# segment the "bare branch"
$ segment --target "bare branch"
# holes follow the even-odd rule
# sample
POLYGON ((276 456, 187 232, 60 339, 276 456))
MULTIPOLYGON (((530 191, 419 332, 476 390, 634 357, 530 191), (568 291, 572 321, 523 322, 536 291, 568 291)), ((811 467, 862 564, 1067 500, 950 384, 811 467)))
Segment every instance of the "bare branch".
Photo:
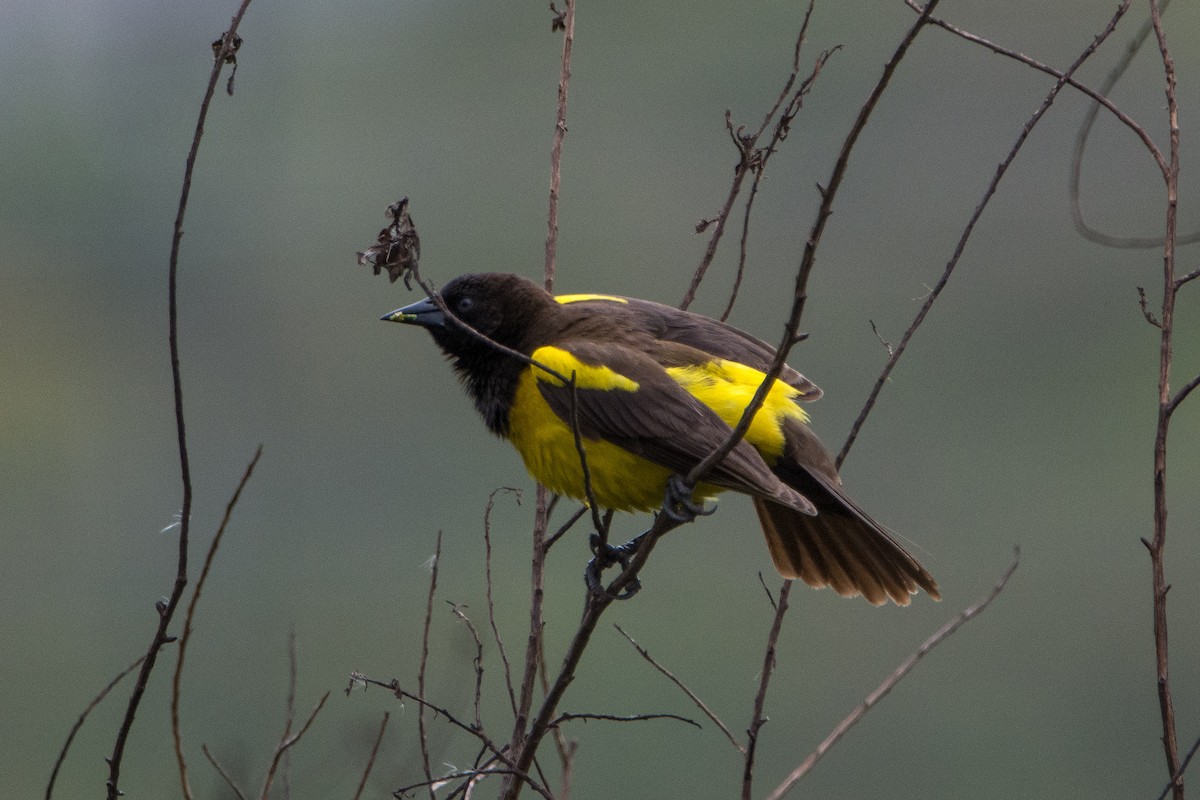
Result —
POLYGON ((1168 409, 1172 414, 1178 407, 1197 386, 1200 385, 1200 375, 1197 375, 1180 389, 1171 400, 1168 409))
MULTIPOLYGON (((432 622, 432 609, 436 592, 441 553, 442 533, 440 530, 437 536, 434 555, 431 561, 430 579, 424 623, 418 673, 418 695, 425 697, 425 678, 429 652, 429 641, 432 622)), ((420 748, 424 773, 427 780, 433 780, 427 730, 425 719, 425 705, 420 705, 418 712, 418 724, 420 748)), ((430 800, 436 800, 431 787, 430 792, 430 800)))
POLYGON ((205 743, 201 748, 203 753, 222 779, 239 800, 247 800, 246 796, 211 752, 205 743))
POLYGON ((474 641, 476 648, 476 654, 474 661, 476 675, 474 697, 475 721, 476 727, 482 730, 483 726, 481 716, 481 704, 482 684, 484 672, 483 663, 483 646, 477 628, 462 610, 463 606, 451 601, 445 601, 452 607, 452 613, 466 625, 474 641))
POLYGON ((290 720, 277 747, 266 777, 261 794, 261 800, 269 800, 270 789, 279 764, 284 754, 306 734, 330 695, 328 690, 315 707, 299 731, 294 734, 290 734, 290 720))
POLYGON ((244 472, 226 506, 224 514, 207 552, 204 563, 185 614, 184 628, 179 640, 178 654, 172 682, 171 713, 171 729, 183 796, 189 800, 193 797, 187 774, 187 765, 183 750, 180 720, 180 701, 182 694, 182 676, 187 648, 192 634, 195 611, 215 557, 242 491, 247 484, 262 454, 262 446, 259 445, 244 472))
POLYGON ((571 58, 574 36, 575 0, 566 0, 565 8, 560 17, 551 2, 551 10, 556 13, 555 27, 559 27, 563 32, 563 46, 557 96, 556 122, 551 157, 551 174, 549 200, 548 229, 545 250, 544 287, 548 291, 553 291, 556 262, 558 223, 558 202, 561 179, 561 160, 563 141, 567 129, 566 116, 571 58))
POLYGON ((901 664, 857 707, 853 710, 781 784, 767 796, 767 800, 780 800, 856 723, 906 676, 921 658, 988 607, 1004 588, 1019 564, 1019 548, 1014 553, 1014 560, 1001 576, 987 596, 974 605, 968 607, 923 642, 916 652, 901 664))
MULTIPOLYGON (((1026 122, 1005 159, 1000 163, 963 231, 940 279, 928 295, 910 326, 886 363, 853 425, 836 459, 837 467, 842 465, 896 364, 905 351, 910 341, 947 284, 957 266, 976 225, 1010 166, 1017 156, 1033 129, 1041 120, 1071 76, 1113 32, 1118 22, 1128 9, 1130 0, 1124 0, 1102 32, 1094 38, 1064 73, 1060 76, 1039 107, 1026 122)), ((930 12, 927 4, 924 13, 930 12)))
POLYGON ((160 650, 169 639, 166 631, 182 597, 187 581, 187 563, 192 501, 192 489, 185 427, 178 341, 177 278, 179 253, 193 172, 209 106, 222 70, 240 44, 237 30, 251 0, 242 0, 229 28, 219 39, 220 47, 214 49, 214 62, 200 109, 185 167, 178 209, 174 225, 168 272, 168 333, 182 493, 176 576, 170 598, 160 609, 159 622, 142 664, 111 754, 108 759, 109 773, 106 785, 107 799, 114 800, 120 796, 119 777, 126 743, 160 650))
POLYGON ((745 754, 745 747, 737 740, 729 729, 699 696, 669 670, 658 662, 649 654, 648 650, 640 645, 624 630, 618 624, 613 627, 624 637, 625 637, 640 655, 657 670, 680 689, 696 706, 706 716, 721 730, 730 742, 740 753, 745 754))
POLYGON ((114 677, 92 700, 85 708, 71 728, 56 760, 48 781, 45 794, 45 800, 51 800, 57 775, 73 742, 76 735, 91 712, 98 706, 117 684, 137 668, 144 660, 146 656, 142 655, 114 677))
POLYGON ((744 763, 742 789, 742 800, 750 800, 753 781, 753 774, 759 730, 766 721, 764 713, 765 700, 770 680, 776 665, 776 650, 784 616, 788 610, 790 592, 793 582, 785 579, 782 584, 767 642, 763 665, 760 674, 759 686, 755 696, 751 720, 747 732, 748 737, 747 746, 744 751, 744 763))
POLYGON ((623 722, 632 722, 665 719, 680 721, 701 729, 701 725, 693 720, 679 715, 667 713, 650 713, 630 715, 621 715, 590 713, 565 713, 560 715, 550 723, 552 727, 557 727, 565 722, 573 720, 593 720, 623 722))
POLYGON ((515 496, 517 504, 521 503, 522 494, 520 490, 508 487, 503 487, 490 493, 485 507, 484 518, 485 562, 485 591, 489 622, 503 666, 505 678, 505 685, 509 696, 512 712, 516 715, 517 705, 510 664, 503 641, 496 622, 491 563, 492 551, 490 533, 490 516, 497 493, 503 491, 515 496))
POLYGON ((1156 800, 1164 800, 1182 776, 1196 752, 1200 747, 1200 738, 1198 738, 1189 750, 1178 770, 1170 779, 1156 800))
POLYGON ((370 753, 368 760, 353 798, 353 800, 360 800, 372 769, 389 721, 389 713, 385 712, 382 719, 379 730, 370 753))

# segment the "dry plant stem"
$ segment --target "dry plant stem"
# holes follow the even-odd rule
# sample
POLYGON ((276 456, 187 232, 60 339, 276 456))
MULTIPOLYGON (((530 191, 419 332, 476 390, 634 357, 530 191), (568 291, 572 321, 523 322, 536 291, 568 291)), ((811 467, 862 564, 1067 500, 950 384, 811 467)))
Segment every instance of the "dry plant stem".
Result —
POLYGON ((555 131, 551 155, 551 177, 549 195, 548 232, 545 249, 544 286, 547 291, 553 291, 556 261, 558 222, 558 202, 561 179, 561 157, 564 136, 567 130, 566 116, 572 46, 573 48, 575 5, 574 0, 566 0, 566 7, 562 17, 564 34, 559 83, 558 82, 555 131))
POLYGON ((1160 334, 1158 419, 1154 446, 1153 483, 1154 500, 1153 537, 1148 546, 1152 570, 1153 616, 1157 685, 1163 734, 1162 739, 1169 775, 1173 780, 1174 800, 1184 800, 1184 787, 1180 766, 1172 693, 1170 689, 1167 614, 1167 593, 1170 587, 1165 578, 1164 558, 1167 528, 1166 470, 1168 428, 1174 407, 1170 387, 1170 375, 1172 362, 1174 309, 1178 286, 1175 279, 1175 257, 1179 164, 1179 127, 1174 63, 1163 31, 1160 8, 1156 0, 1150 0, 1151 18, 1163 66, 1169 130, 1169 162, 1164 177, 1166 194, 1165 229, 1163 252, 1163 295, 1160 319, 1160 334))
POLYGON ((291 720, 289 719, 268 770, 260 796, 261 800, 269 800, 270 790, 281 759, 291 747, 299 741, 309 729, 322 709, 331 692, 327 691, 315 707, 301 729, 292 736, 291 731, 291 720))
POLYGON ((921 307, 896 347, 892 350, 865 403, 854 423, 836 459, 836 464, 840 469, 895 366, 904 353, 909 343, 946 286, 958 264, 974 229, 1008 169, 1018 155, 1033 129, 1040 121, 1074 73, 1114 31, 1117 24, 1129 8, 1130 0, 1126 0, 1119 7, 1102 32, 1096 36, 1066 71, 1062 73, 1039 107, 1025 124, 1006 157, 998 166, 982 197, 963 230, 941 277, 926 297, 921 307))
POLYGON ((519 506, 521 499, 521 490, 504 487, 490 493, 485 509, 484 518, 485 562, 485 593, 490 627, 503 665, 506 687, 513 715, 517 715, 517 704, 512 677, 510 664, 502 637, 500 635, 496 621, 491 564, 492 553, 490 531, 490 516, 496 495, 500 490, 514 494, 519 506))
MULTIPOLYGON (((510 753, 524 753, 527 733, 526 729, 532 705, 537 672, 543 646, 544 628, 543 610, 546 549, 545 545, 548 522, 547 491, 544 486, 538 485, 536 493, 531 578, 530 627, 525 652, 526 656, 517 712, 510 742, 510 753)), ((519 772, 527 772, 532 763, 532 759, 516 767, 519 772)), ((506 785, 517 779, 511 775, 505 778, 506 785)))
POLYGON ((775 358, 731 435, 722 446, 718 448, 692 470, 687 477, 688 484, 693 485, 716 464, 724 459, 744 436, 797 340, 797 334, 807 296, 806 289, 808 280, 815 263, 816 251, 828 219, 832 213, 832 204, 846 171, 853 148, 896 69, 919 32, 927 24, 929 15, 939 0, 930 0, 918 20, 910 27, 884 68, 883 73, 866 101, 860 109, 855 121, 845 139, 828 183, 820 188, 822 200, 817 216, 808 236, 796 275, 792 306, 781 343, 777 350, 775 358))
POLYGON ((474 699, 475 727, 483 729, 481 714, 481 705, 482 683, 484 674, 483 659, 483 646, 478 630, 466 614, 462 611, 462 607, 450 601, 446 601, 451 605, 452 613, 466 625, 475 643, 476 651, 474 662, 476 676, 475 683, 474 699))
POLYGON ((763 666, 760 675, 759 687, 755 697, 751 721, 747 730, 747 745, 743 752, 744 756, 744 764, 742 790, 742 800, 750 800, 752 794, 753 774, 759 730, 767 720, 764 714, 765 700, 770 680, 776 665, 776 650, 784 617, 788 609, 790 592, 793 582, 786 579, 782 584, 777 603, 773 601, 775 612, 767 643, 763 666))
POLYGON ((159 622, 143 662, 108 762, 109 773, 106 785, 107 800, 115 800, 120 796, 119 779, 125 746, 136 714, 161 648, 169 639, 167 628, 181 600, 187 581, 188 540, 192 502, 192 488, 186 438, 178 341, 177 282, 178 262, 183 229, 183 222, 190 193, 191 181, 209 106, 226 59, 234 53, 236 32, 251 0, 242 0, 229 28, 220 38, 208 84, 201 105, 186 163, 179 204, 173 230, 168 277, 169 343, 177 439, 180 462, 182 490, 177 567, 172 594, 159 614, 159 622))
POLYGON ((546 693, 541 706, 531 722, 519 748, 513 749, 516 768, 514 774, 507 776, 499 794, 501 800, 515 800, 519 795, 523 782, 528 780, 527 774, 542 739, 551 726, 558 704, 574 677, 588 643, 602 615, 618 595, 634 581, 653 551, 659 539, 663 535, 681 524, 660 513, 625 569, 612 581, 603 593, 586 592, 582 618, 564 657, 562 669, 546 693))
MULTIPOLYGON (((1081 164, 1083 143, 1088 137, 1088 132, 1100 107, 1104 108, 1138 137, 1162 170, 1166 168, 1165 158, 1153 141, 1146 130, 1114 104, 1107 96, 1117 79, 1128 68, 1130 55, 1113 69, 1103 86, 1097 90, 1079 82, 1072 77, 1068 79, 1067 84, 1092 99, 1095 104, 1086 118, 1076 143, 1076 157, 1081 164)), ((942 19, 931 17, 930 23, 964 39, 1058 79, 1063 77, 1063 73, 1022 53, 999 45, 985 38, 964 30, 942 19)), ((1078 163, 1072 166, 1075 173, 1072 195, 1078 196, 1078 163)), ((906 0, 906 5, 916 11, 921 11, 921 6, 913 0, 906 0)), ((1131 55, 1141 45, 1139 40, 1129 49, 1131 55)), ((1147 25, 1141 37, 1148 34, 1151 26, 1147 25)), ((1159 238, 1154 245, 1159 246, 1163 243, 1159 238)), ((1096 233, 1100 238, 1105 235, 1096 233)))
POLYGON ((203 753, 222 779, 239 800, 247 800, 246 796, 233 780, 232 778, 207 747, 207 744, 202 744, 201 748, 203 753))
MULTIPOLYGON (((425 678, 429 652, 429 642, 432 620, 432 610, 436 591, 441 552, 442 532, 439 530, 436 541, 435 552, 431 564, 431 574, 423 629, 422 642, 418 672, 418 695, 425 697, 425 678)), ((432 780, 431 762, 425 716, 425 705, 420 705, 418 712, 418 728, 423 770, 427 780, 432 780)), ((436 800, 431 786, 430 791, 431 800, 436 800)))
POLYGON ((916 651, 898 667, 818 745, 817 749, 811 754, 768 795, 766 800, 780 800, 858 721, 910 672, 917 662, 966 623, 986 609, 1005 587, 1019 564, 1019 549, 1014 554, 1014 560, 1001 576, 987 596, 974 605, 967 608, 924 641, 916 651))
POLYGON ((171 711, 171 728, 183 795, 187 800, 191 800, 193 796, 188 779, 188 771, 182 743, 182 727, 180 723, 180 701, 182 694, 182 676, 185 659, 192 632, 196 608, 216 554, 240 496, 261 456, 262 450, 261 444, 256 450, 227 505, 222 519, 213 540, 208 549, 204 563, 185 613, 183 631, 179 639, 178 654, 172 682, 171 711))
POLYGON ((1200 748, 1200 737, 1193 744, 1184 758, 1177 773, 1173 775, 1156 800, 1164 800, 1171 792, 1176 782, 1186 770, 1193 757, 1200 748))
POLYGON ((667 719, 683 722, 698 728, 703 728, 695 720, 671 713, 649 713, 630 715, 620 715, 597 713, 563 713, 551 722, 551 726, 557 728, 563 723, 574 720, 589 720, 623 722, 634 722, 667 719))
POLYGON ((740 753, 745 754, 746 748, 737 740, 729 729, 717 715, 685 684, 669 670, 659 663, 649 654, 648 650, 640 645, 624 630, 618 625, 613 624, 615 629, 630 642, 640 656, 680 689, 697 707, 706 716, 721 730, 730 742, 740 753))
POLYGON ((389 712, 385 712, 382 719, 378 733, 376 737, 367 762, 355 793, 352 800, 360 800, 373 767, 390 718, 389 712))
POLYGON ((799 73, 800 55, 814 6, 814 0, 810 0, 794 47, 791 71, 773 106, 769 109, 756 132, 745 136, 740 135, 741 128, 734 130, 730 111, 726 110, 726 127, 739 152, 739 159, 731 186, 721 210, 718 215, 704 255, 678 308, 686 310, 691 304, 714 258, 733 206, 739 194, 745 177, 755 162, 757 141, 765 131, 785 101, 799 73))
MULTIPOLYGON (((399 700, 410 700, 427 709, 447 722, 478 740, 483 748, 491 755, 491 759, 503 764, 510 770, 515 766, 512 759, 499 747, 490 738, 484 730, 460 720, 448 709, 430 702, 419 695, 403 689, 396 680, 386 683, 372 678, 360 672, 351 672, 351 685, 346 690, 348 695, 356 684, 372 685, 387 689, 399 700)), ((522 775, 523 780, 529 781, 534 790, 544 796, 549 796, 543 787, 527 775, 522 775)), ((440 782, 441 779, 431 779, 430 782, 440 782)), ((428 785, 426 782, 415 785, 428 785)))
POLYGON ((113 678, 92 700, 82 712, 71 728, 56 760, 48 781, 45 793, 45 800, 51 800, 57 775, 73 742, 79 730, 90 713, 98 706, 117 684, 132 672, 144 661, 146 655, 142 655, 113 678))

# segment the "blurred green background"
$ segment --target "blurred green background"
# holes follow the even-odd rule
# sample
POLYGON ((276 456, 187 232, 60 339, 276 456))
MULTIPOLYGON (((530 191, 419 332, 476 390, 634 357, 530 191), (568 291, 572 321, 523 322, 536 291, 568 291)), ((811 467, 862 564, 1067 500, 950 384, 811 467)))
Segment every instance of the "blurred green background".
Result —
MULTIPOLYGON (((489 491, 520 486, 527 502, 498 498, 492 521, 499 621, 515 659, 525 634, 532 486, 509 447, 489 437, 426 335, 377 320, 415 296, 356 265, 353 253, 374 241, 386 205, 407 194, 423 241, 423 272, 439 283, 466 270, 541 271, 559 38, 543 2, 365 2, 252 4, 233 97, 217 95, 202 146, 182 248, 180 338, 196 499, 196 565, 256 444, 265 448, 205 589, 185 677, 185 738, 198 796, 230 797, 199 751, 203 742, 254 792, 284 724, 288 632, 298 638, 300 714, 329 688, 335 693, 290 762, 294 797, 351 796, 383 710, 393 713, 369 797, 419 779, 415 711, 378 690, 341 695, 351 669, 413 686, 435 533, 445 531, 440 590, 484 627, 482 515, 489 491)), ((1021 545, 1022 565, 994 607, 934 653, 813 770, 796 797, 1155 797, 1165 781, 1154 680, 1148 556, 1158 337, 1138 311, 1136 286, 1159 298, 1160 252, 1110 250, 1081 240, 1070 224, 1066 185, 1070 145, 1088 104, 1066 91, 1031 138, 974 235, 955 278, 900 364, 845 467, 845 480, 863 507, 908 538, 944 588, 945 601, 881 608, 798 587, 784 631, 759 756, 761 796, 932 631, 985 593, 1021 545)), ((107 680, 144 650, 174 573, 179 484, 166 335, 166 261, 184 161, 216 38, 227 25, 234 3, 6 3, 0 28, 0 239, 0 507, 1 795, 38 797, 71 722, 107 680)), ((754 126, 784 81, 803 9, 796 2, 580 3, 563 172, 559 289, 617 292, 677 303, 707 241, 692 226, 718 211, 736 162, 722 116, 754 126)), ((813 425, 831 447, 839 446, 886 357, 868 322, 895 343, 942 269, 987 180, 1051 84, 1046 77, 931 29, 920 37, 861 140, 820 251, 803 327, 812 334, 790 360, 826 390, 813 425)), ((771 613, 757 574, 778 587, 748 502, 728 496, 719 513, 665 539, 644 575, 645 591, 609 615, 703 696, 737 733, 747 724, 771 613)), ((840 43, 766 178, 753 224, 749 271, 733 321, 769 340, 779 336, 799 251, 841 139, 912 14, 900 2, 817 5, 803 62, 840 43)), ((740 787, 741 759, 712 725, 588 723, 568 729, 580 739, 574 797, 730 797, 740 787)), ((1173 682, 1184 748, 1200 733, 1200 491, 1200 398, 1175 416, 1170 463, 1173 682)), ((1111 234, 1155 235, 1162 229, 1161 182, 1131 134, 1102 116, 1089 147, 1083 182, 1088 219, 1111 234)), ((1094 37, 1115 6, 1084 1, 996 3, 946 3, 942 13, 966 28, 1063 67, 1094 37)), ((699 714, 604 622, 563 709, 576 712, 699 714)), ((131 797, 178 796, 166 711, 173 652, 168 649, 136 722, 120 786, 131 797)), ((57 797, 99 797, 127 685, 88 719, 59 779, 57 797)), ((429 695, 470 718, 472 640, 438 600, 429 695)), ((554 548, 547 585, 550 662, 555 665, 582 607, 583 533, 554 548)), ((1169 12, 1187 148, 1196 117, 1200 7, 1180 3, 1169 12)), ((1115 90, 1115 100, 1165 141, 1162 84, 1151 45, 1115 90)), ((1200 369, 1200 287, 1188 286, 1177 313, 1177 386, 1200 369)), ((737 250, 729 237, 694 308, 716 314, 725 306, 737 250)), ((434 763, 467 766, 476 744, 434 721, 434 763)), ((501 739, 509 726, 494 645, 487 646, 488 719, 501 739)), ((1080 76, 1097 85, 1145 14, 1139 9, 1080 76)), ((1181 230, 1197 227, 1190 155, 1185 148, 1181 230)), ((1181 250, 1182 270, 1195 269, 1195 250, 1181 250)))

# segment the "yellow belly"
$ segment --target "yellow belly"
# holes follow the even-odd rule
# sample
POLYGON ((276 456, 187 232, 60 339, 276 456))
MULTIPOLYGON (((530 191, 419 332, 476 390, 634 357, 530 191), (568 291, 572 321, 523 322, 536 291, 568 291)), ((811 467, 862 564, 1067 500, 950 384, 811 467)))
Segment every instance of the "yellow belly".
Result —
MULTIPOLYGON (((510 419, 510 440, 523 458, 526 468, 533 477, 552 491, 582 501, 587 501, 582 468, 570 426, 561 420, 545 401, 537 387, 537 381, 531 367, 520 378, 510 419)), ((652 511, 662 506, 667 482, 671 471, 606 441, 582 439, 590 476, 591 487, 597 503, 602 507, 623 511, 652 511)), ((715 494, 715 488, 705 486, 696 492, 698 500, 715 494)))
MULTIPOLYGON (((554 492, 580 500, 587 500, 581 462, 571 429, 545 401, 538 387, 538 372, 532 366, 521 374, 509 419, 509 437, 523 459, 529 474, 554 492)), ((671 471, 606 441, 582 438, 594 497, 600 506, 625 511, 650 511, 661 507, 671 471)), ((673 379, 732 426, 737 423, 764 376, 762 372, 734 362, 714 360, 704 364, 666 369, 673 379)), ((808 415, 796 404, 797 390, 777 380, 748 431, 746 439, 772 464, 783 451, 782 421, 789 418, 806 423, 808 415)), ((562 349, 544 346, 534 353, 535 360, 563 374, 575 374, 582 384, 593 390, 637 391, 637 383, 605 367, 584 365, 562 349)), ((711 498, 722 489, 708 484, 700 484, 693 498, 698 501, 711 498)), ((540 379, 556 384, 560 381, 543 372, 540 379)))

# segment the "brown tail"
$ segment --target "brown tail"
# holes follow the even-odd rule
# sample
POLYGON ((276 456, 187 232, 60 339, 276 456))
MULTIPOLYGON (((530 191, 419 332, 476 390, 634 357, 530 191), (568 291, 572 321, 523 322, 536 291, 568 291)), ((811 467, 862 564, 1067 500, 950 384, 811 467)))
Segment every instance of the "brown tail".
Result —
POLYGON ((865 514, 837 487, 806 474, 803 481, 785 481, 809 498, 817 508, 817 516, 807 516, 785 506, 758 498, 754 501, 775 567, 785 578, 799 578, 815 588, 830 586, 842 596, 862 596, 877 606, 891 600, 899 605, 908 605, 912 594, 923 588, 933 599, 941 599, 937 583, 924 567, 897 542, 888 531, 865 514))

